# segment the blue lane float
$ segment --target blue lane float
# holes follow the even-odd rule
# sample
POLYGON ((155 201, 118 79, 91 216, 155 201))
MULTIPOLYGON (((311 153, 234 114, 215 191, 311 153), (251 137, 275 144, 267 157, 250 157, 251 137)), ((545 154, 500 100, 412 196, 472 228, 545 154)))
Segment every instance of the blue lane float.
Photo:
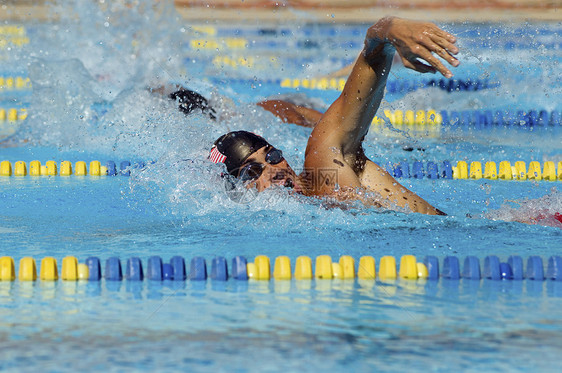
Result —
POLYGON ((512 279, 515 280, 523 280, 524 278, 524 270, 523 259, 519 256, 510 256, 508 259, 507 264, 511 267, 512 273, 512 279))
POLYGON ((532 256, 528 258, 527 265, 526 278, 531 280, 542 281, 545 279, 544 274, 544 269, 543 265, 542 258, 538 256, 532 256))
POLYGON ((412 174, 413 178, 418 179, 423 179, 425 175, 424 166, 423 168, 423 163, 419 161, 415 161, 413 164, 412 170, 412 174))
POLYGON ((205 281, 207 278, 207 272, 205 259, 202 257, 194 257, 191 261, 189 279, 193 281, 205 281))
POLYGON ((395 170, 394 172, 395 174, 399 173, 401 175, 397 177, 411 178, 409 165, 407 162, 403 161, 399 163, 399 164, 395 170))
POLYGON ((125 275, 125 278, 130 281, 143 281, 144 279, 143 267, 140 258, 136 257, 132 257, 127 260, 125 275))
POLYGON ((122 161, 120 164, 120 169, 119 173, 124 176, 130 176, 130 170, 131 162, 129 161, 122 161))
POLYGON ((463 278, 474 280, 480 280, 481 278, 480 263, 477 257, 473 256, 469 256, 465 258, 463 266, 462 277, 463 278))
POLYGON ((148 258, 147 273, 147 277, 149 280, 158 281, 162 281, 163 279, 162 260, 159 256, 152 256, 148 258))
POLYGON ((562 257, 558 256, 554 256, 549 258, 547 268, 546 277, 551 280, 558 281, 562 281, 562 257))
POLYGON ((172 265, 169 263, 162 263, 162 280, 173 280, 174 274, 172 265))
POLYGON ((121 281, 123 278, 121 264, 119 258, 115 257, 111 257, 106 260, 105 273, 105 279, 108 281, 121 281))
POLYGON ((186 280, 187 277, 186 272, 186 267, 184 258, 180 256, 175 256, 170 259, 170 264, 172 268, 173 276, 173 280, 176 281, 182 281, 186 280))
POLYGON ((513 272, 511 267, 508 263, 504 262, 501 262, 500 265, 500 271, 501 279, 504 280, 513 280, 513 272))
POLYGON ((86 259, 85 263, 88 268, 89 272, 89 275, 88 280, 91 281, 100 281, 102 277, 100 260, 96 257, 90 257, 86 259))
POLYGON ((109 176, 113 176, 117 175, 117 169, 116 165, 114 161, 108 161, 106 162, 107 174, 109 176))
POLYGON ((437 165, 433 162, 428 162, 427 165, 427 175, 428 179, 438 179, 439 177, 439 171, 437 165))
POLYGON ((427 278, 431 280, 438 280, 440 276, 439 267, 439 262, 437 257, 433 256, 426 256, 423 261, 423 262, 426 267, 428 271, 428 276, 427 278))
POLYGON ((232 277, 237 280, 248 280, 247 267, 247 261, 245 257, 241 256, 237 256, 233 258, 232 263, 232 277))
POLYGON ((493 255, 489 256, 486 256, 484 262, 483 273, 483 277, 489 279, 497 281, 501 279, 500 262, 498 257, 493 255))
POLYGON ((456 280, 460 279, 460 270, 459 261, 457 257, 451 256, 446 256, 443 263, 442 277, 447 279, 456 280))
POLYGON ((210 274, 211 279, 219 281, 227 281, 228 279, 228 273, 227 262, 225 258, 223 257, 214 257, 211 263, 211 276, 210 274))
POLYGON ((444 179, 452 179, 453 177, 453 173, 452 166, 450 162, 451 161, 443 161, 442 164, 441 172, 440 177, 444 179))

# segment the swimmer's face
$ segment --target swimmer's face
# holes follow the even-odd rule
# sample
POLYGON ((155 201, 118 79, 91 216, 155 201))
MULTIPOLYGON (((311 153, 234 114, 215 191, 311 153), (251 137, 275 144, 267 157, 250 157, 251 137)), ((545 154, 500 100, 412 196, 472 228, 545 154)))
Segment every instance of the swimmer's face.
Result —
POLYGON ((247 188, 255 187, 260 192, 272 186, 277 185, 293 188, 300 193, 301 188, 298 182, 298 178, 296 174, 288 164, 282 155, 281 151, 268 144, 250 155, 240 169, 238 177, 247 182, 247 188))

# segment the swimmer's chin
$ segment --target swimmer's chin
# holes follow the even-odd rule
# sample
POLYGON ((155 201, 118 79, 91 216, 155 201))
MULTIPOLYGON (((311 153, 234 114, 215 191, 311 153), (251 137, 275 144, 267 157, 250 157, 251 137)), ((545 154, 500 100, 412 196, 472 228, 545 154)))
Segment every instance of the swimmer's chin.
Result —
POLYGON ((303 193, 302 187, 293 179, 293 178, 289 177, 284 180, 275 183, 274 185, 290 189, 294 192, 301 194, 303 193))
POLYGON ((303 193, 303 190, 301 186, 296 181, 291 178, 287 178, 285 181, 284 186, 291 189, 295 192, 301 194, 303 193))

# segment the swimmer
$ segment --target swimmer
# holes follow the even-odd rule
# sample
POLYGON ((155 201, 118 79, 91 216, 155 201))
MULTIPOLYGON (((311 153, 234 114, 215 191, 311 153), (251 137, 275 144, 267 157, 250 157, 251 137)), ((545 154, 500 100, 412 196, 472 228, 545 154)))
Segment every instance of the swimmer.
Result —
POLYGON ((419 196, 402 186, 389 174, 365 155, 362 144, 382 99, 395 52, 399 54, 404 66, 422 73, 440 73, 449 79, 453 75, 436 55, 455 68, 460 63, 453 55, 457 53, 456 38, 433 24, 391 17, 385 17, 367 29, 364 48, 357 59, 341 94, 321 117, 310 135, 305 153, 304 171, 298 176, 284 158, 281 151, 256 134, 245 131, 230 132, 217 139, 210 151, 209 158, 213 163, 224 163, 229 174, 259 192, 276 185, 292 188, 297 192, 307 196, 330 197, 345 203, 359 201, 368 206, 382 207, 390 209, 407 208, 414 212, 436 215, 445 215, 419 196))
MULTIPOLYGON (((284 99, 268 99, 261 101, 256 104, 277 117, 284 123, 294 124, 312 129, 319 121, 323 113, 310 106, 318 106, 304 102, 303 97, 286 97, 280 96, 284 99)), ((199 112, 207 116, 212 120, 217 120, 217 113, 205 97, 194 91, 179 86, 175 86, 175 91, 167 95, 168 98, 178 102, 178 109, 186 115, 189 115, 194 112, 199 112)), ((413 146, 407 145, 403 145, 402 150, 410 152, 414 150, 413 146)), ((418 147, 415 149, 423 152, 425 149, 418 147)), ((163 92, 158 93, 163 94, 163 92)))
POLYGON ((562 214, 558 212, 551 213, 553 212, 543 211, 545 212, 540 212, 533 216, 517 216, 512 220, 517 222, 532 225, 539 225, 552 226, 562 228, 562 214))
POLYGON ((550 222, 554 222, 562 224, 562 214, 561 214, 557 212, 553 213, 539 213, 536 217, 521 221, 519 220, 517 221, 529 224, 541 224, 541 222, 550 221, 550 222))
MULTIPOLYGON (((315 109, 292 102, 288 99, 267 99, 255 104, 281 119, 282 122, 295 124, 301 126, 313 128, 322 116, 321 112, 315 109)), ((180 86, 174 86, 174 91, 170 93, 165 92, 171 88, 161 87, 150 91, 164 95, 173 100, 177 101, 179 110, 185 114, 189 115, 194 112, 199 112, 207 116, 212 120, 217 120, 217 114, 214 108, 210 104, 207 99, 200 94, 196 92, 180 86)))

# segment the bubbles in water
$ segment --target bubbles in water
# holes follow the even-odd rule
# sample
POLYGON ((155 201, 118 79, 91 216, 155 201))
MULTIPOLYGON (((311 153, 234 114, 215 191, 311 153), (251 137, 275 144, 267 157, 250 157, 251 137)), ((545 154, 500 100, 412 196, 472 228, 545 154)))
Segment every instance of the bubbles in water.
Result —
POLYGON ((542 225, 562 228, 562 194, 554 187, 550 193, 540 198, 534 199, 513 200, 509 201, 499 209, 485 214, 486 218, 497 220, 512 221, 530 224, 542 225))
MULTIPOLYGON (((250 130, 265 137, 274 145, 282 149, 293 169, 301 168, 310 130, 282 124, 270 114, 249 103, 258 97, 254 90, 240 92, 226 85, 213 86, 196 78, 203 67, 183 62, 185 40, 194 35, 193 30, 179 19, 172 1, 102 2, 95 3, 76 0, 52 6, 59 19, 55 24, 38 25, 27 64, 34 89, 28 118, 18 135, 20 139, 43 145, 95 153, 113 159, 145 160, 147 168, 132 170, 130 197, 133 205, 149 199, 156 210, 183 216, 221 216, 226 212, 232 219, 241 211, 265 215, 264 219, 271 222, 284 213, 291 216, 279 218, 279 227, 289 228, 294 223, 307 230, 307 219, 327 220, 332 224, 348 224, 352 211, 329 211, 317 203, 301 203, 304 197, 293 196, 288 190, 276 189, 261 193, 248 204, 234 204, 224 191, 220 177, 221 167, 205 161, 211 142, 226 132, 239 129, 250 130), (204 93, 220 118, 215 122, 202 115, 185 116, 177 110, 177 104, 148 90, 164 83, 185 83, 189 80, 189 87, 204 93)), ((558 75, 557 64, 549 64, 553 51, 543 47, 535 51, 518 50, 513 53, 483 52, 466 48, 460 58, 463 62, 458 73, 501 82, 500 86, 475 92, 451 93, 435 88, 416 90, 384 104, 381 108, 424 110, 431 108, 463 110, 484 109, 492 103, 499 107, 518 107, 554 110, 560 101, 552 98, 560 96, 560 84, 544 85, 558 75)), ((410 135, 408 146, 422 150, 409 153, 408 157, 432 157, 439 160, 457 157, 461 150, 443 146, 444 142, 469 141, 473 154, 484 148, 488 155, 500 154, 502 149, 492 149, 490 137, 482 139, 475 135, 456 133, 449 137, 443 136, 423 141, 410 135)), ((314 76, 315 71, 333 68, 333 61, 325 58, 311 59, 304 71, 290 71, 290 67, 275 59, 275 71, 259 72, 258 68, 238 71, 241 76, 256 77, 255 89, 260 88, 260 79, 302 73, 308 77, 314 76)), ((388 149, 403 148, 403 143, 391 138, 380 138, 371 132, 366 151, 383 163, 388 156, 405 158, 403 151, 394 154, 388 149)), ((304 57, 321 56, 332 51, 340 41, 334 40, 327 43, 309 43, 304 57)), ((273 98, 288 98, 325 111, 329 99, 310 98, 292 94, 273 98)), ((530 144, 527 134, 516 135, 515 140, 498 133, 497 143, 530 144)), ((396 65, 391 79, 412 80, 412 74, 396 65)), ((496 216, 517 221, 519 212, 505 208, 496 216)), ((345 45, 340 54, 351 60, 358 51, 345 45)), ((479 38, 477 34, 464 38, 467 44, 479 38)), ((554 193, 551 198, 560 204, 559 195, 554 193)), ((525 202, 520 209, 524 210, 532 205, 525 202)), ((272 60, 264 57, 270 66, 272 60)), ((361 45, 361 35, 356 40, 361 45)))

